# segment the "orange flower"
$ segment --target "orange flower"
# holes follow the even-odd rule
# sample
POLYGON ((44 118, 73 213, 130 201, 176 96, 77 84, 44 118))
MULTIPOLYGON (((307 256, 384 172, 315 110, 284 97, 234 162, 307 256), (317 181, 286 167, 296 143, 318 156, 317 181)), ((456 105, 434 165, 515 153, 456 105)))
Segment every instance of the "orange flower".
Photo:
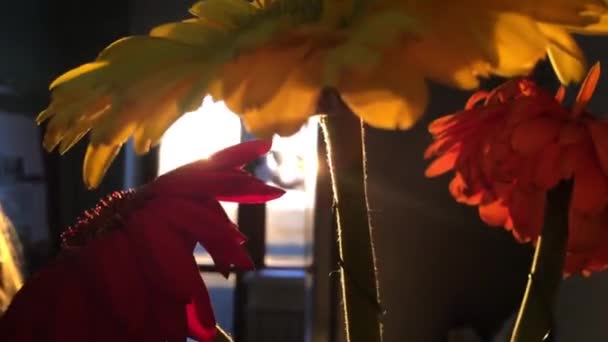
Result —
POLYGON ((481 219, 491 226, 502 226, 512 231, 517 241, 534 243, 540 234, 544 219, 547 192, 563 180, 573 180, 569 212, 569 238, 565 274, 580 272, 586 275, 608 268, 608 121, 594 117, 584 109, 594 91, 599 77, 600 67, 598 63, 590 70, 571 109, 562 105, 565 92, 563 86, 555 96, 542 89, 530 79, 518 79, 509 81, 490 92, 478 92, 471 97, 464 111, 440 118, 431 123, 429 129, 436 141, 425 151, 425 158, 437 157, 425 172, 429 178, 454 170, 455 175, 449 186, 450 193, 458 202, 478 206, 481 219))

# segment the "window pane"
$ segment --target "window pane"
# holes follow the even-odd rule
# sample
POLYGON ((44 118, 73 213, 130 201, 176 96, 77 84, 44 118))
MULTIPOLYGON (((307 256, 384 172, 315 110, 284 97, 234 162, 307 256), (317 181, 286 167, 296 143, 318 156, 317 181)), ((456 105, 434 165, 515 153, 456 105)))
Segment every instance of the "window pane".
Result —
POLYGON ((295 135, 286 138, 274 137, 272 151, 266 157, 265 170, 258 170, 267 173, 266 178, 270 184, 278 186, 286 190, 285 196, 266 204, 266 264, 270 266, 292 266, 297 267, 310 265, 312 256, 312 239, 313 229, 315 189, 318 165, 317 152, 318 119, 313 118, 295 135))
MULTIPOLYGON (((229 146, 237 144, 241 141, 241 123, 239 118, 227 108, 223 102, 213 102, 210 97, 206 97, 198 110, 185 114, 171 126, 162 139, 160 149, 158 174, 161 175, 181 166, 200 159, 208 157, 215 152, 229 146)), ((195 254, 198 264, 212 264, 211 259, 201 246, 197 244, 195 254)), ((231 221, 236 222, 237 216, 238 204, 221 202, 231 221)))
POLYGON ((231 334, 233 333, 233 314, 235 278, 233 274, 227 279, 220 275, 221 274, 205 272, 201 274, 209 292, 217 323, 226 331, 231 334))

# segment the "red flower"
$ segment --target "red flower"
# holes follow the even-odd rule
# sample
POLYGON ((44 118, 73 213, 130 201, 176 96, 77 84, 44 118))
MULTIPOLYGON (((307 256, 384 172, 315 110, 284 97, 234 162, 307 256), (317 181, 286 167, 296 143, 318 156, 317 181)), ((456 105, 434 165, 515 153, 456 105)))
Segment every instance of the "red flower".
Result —
POLYGON ((233 268, 250 270, 253 266, 243 245, 245 239, 221 208, 218 200, 245 203, 265 202, 283 195, 282 190, 268 186, 242 170, 241 166, 268 151, 270 142, 254 141, 231 147, 215 154, 208 160, 195 162, 166 174, 139 190, 113 194, 79 219, 77 223, 62 234, 63 250, 57 259, 27 282, 17 295, 0 322, 0 335, 4 341, 184 341, 188 335, 200 341, 212 341, 216 333, 215 322, 207 291, 193 257, 193 248, 197 242, 201 243, 211 255, 220 271, 226 274, 233 268))
POLYGON ((424 154, 426 158, 437 157, 425 172, 430 178, 454 169, 455 175, 449 186, 451 194, 459 202, 478 206, 481 219, 492 226, 502 226, 511 231, 520 242, 536 242, 543 224, 547 192, 561 181, 572 179, 574 183, 569 212, 569 234, 568 251, 565 270, 566 274, 577 272, 588 273, 608 268, 608 121, 597 119, 584 110, 595 88, 599 75, 599 63, 590 70, 572 109, 563 106, 564 88, 555 96, 545 91, 528 78, 509 81, 489 93, 479 92, 470 99, 464 111, 443 117, 430 124, 430 131, 436 139, 424 154))

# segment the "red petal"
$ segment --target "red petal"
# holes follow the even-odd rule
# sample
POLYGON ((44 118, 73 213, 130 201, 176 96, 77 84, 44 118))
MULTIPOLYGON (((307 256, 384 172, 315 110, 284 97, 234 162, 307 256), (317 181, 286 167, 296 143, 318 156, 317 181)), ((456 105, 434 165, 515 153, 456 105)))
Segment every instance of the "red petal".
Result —
POLYGON ((572 109, 572 114, 573 118, 578 118, 585 108, 588 103, 592 97, 600 77, 600 63, 598 62, 592 66, 589 71, 582 83, 578 94, 576 98, 575 103, 572 109))
POLYGON ((498 200, 485 204, 479 204, 479 214, 482 220, 487 224, 491 226, 498 227, 503 227, 506 223, 509 217, 509 213, 508 209, 502 202, 502 200, 498 200))
POLYGON ((482 196, 482 192, 473 190, 471 186, 467 185, 463 178, 461 174, 457 172, 455 177, 452 180, 449 185, 449 190, 451 194, 457 202, 466 204, 471 205, 476 205, 480 203, 482 196))
POLYGON ((483 101, 489 96, 489 92, 481 90, 474 93, 468 100, 465 105, 465 109, 471 109, 475 107, 479 102, 483 101))
POLYGON ((186 169, 177 169, 183 172, 173 174, 172 177, 167 177, 169 174, 160 177, 148 186, 146 191, 162 196, 191 197, 212 197, 218 200, 243 203, 262 203, 279 197, 285 194, 283 190, 267 185, 258 179, 244 172, 237 170, 215 171, 202 171, 195 168, 190 168, 186 169))
POLYGON ((560 103, 562 103, 565 97, 566 93, 566 88, 562 85, 559 86, 558 90, 555 95, 555 100, 560 103))
POLYGON ((244 236, 237 230, 235 225, 229 220, 218 202, 206 201, 196 202, 192 200, 172 199, 162 200, 150 202, 146 210, 154 212, 166 222, 171 229, 177 229, 182 235, 192 237, 204 247, 210 254, 219 270, 225 275, 234 267, 238 269, 249 269, 253 268, 252 262, 243 244, 245 240, 244 236))
POLYGON ((574 176, 574 185, 572 195, 572 208, 588 214, 596 213, 605 208, 608 203, 608 182, 606 177, 591 156, 583 159, 576 169, 574 176))
POLYGON ((0 320, 0 335, 4 340, 11 341, 35 342, 48 340, 49 329, 52 327, 49 320, 53 315, 54 309, 58 302, 65 293, 62 290, 64 279, 59 276, 65 272, 63 263, 59 259, 52 262, 39 272, 33 275, 23 286, 13 299, 10 305, 0 320))
POLYGON ((182 342, 187 340, 189 330, 186 309, 186 304, 169 297, 166 297, 161 294, 155 303, 153 314, 154 320, 158 326, 155 328, 159 330, 162 337, 161 341, 172 342, 177 341, 182 342))
POLYGON ((608 176, 608 122, 604 121, 587 121, 587 127, 590 133, 598 160, 604 174, 608 176))
MULTIPOLYGON (((139 242, 134 248, 139 249, 140 263, 148 262, 154 270, 154 279, 148 279, 148 282, 152 281, 167 294, 171 295, 176 300, 181 300, 184 304, 188 301, 194 289, 198 275, 198 269, 194 259, 193 252, 194 245, 186 243, 187 237, 171 229, 166 221, 162 219, 164 215, 156 210, 139 210, 131 216, 126 225, 131 240, 139 242)), ((172 215, 180 215, 181 211, 174 211, 172 215)))
POLYGON ((186 310, 188 323, 189 333, 191 337, 196 339, 200 342, 213 342, 216 335, 215 320, 212 307, 206 287, 201 279, 202 286, 199 286, 199 291, 196 292, 192 298, 191 302, 187 305, 186 310))
MULTIPOLYGON (((95 311, 95 307, 99 302, 91 300, 96 294, 85 288, 88 284, 77 276, 73 271, 66 270, 55 274, 56 279, 61 279, 63 284, 62 288, 62 292, 54 294, 57 298, 54 312, 49 318, 48 324, 51 329, 45 339, 47 341, 88 341, 93 340, 91 329, 95 321, 98 317, 95 311)), ((124 335, 122 336, 114 336, 116 340, 123 340, 128 337, 124 335)), ((46 300, 54 300, 50 298, 46 300)))
POLYGON ((450 114, 452 115, 447 115, 439 118, 433 121, 429 124, 428 129, 431 134, 435 135, 445 130, 446 127, 448 127, 453 124, 453 122, 457 119, 457 115, 455 114, 450 114))
POLYGON ((133 246, 123 231, 114 231, 92 241, 77 254, 76 261, 82 273, 84 281, 88 281, 96 292, 99 297, 100 302, 107 306, 112 315, 125 324, 131 333, 137 334, 142 330, 146 329, 145 315, 149 302, 145 292, 146 282, 132 251, 133 246))
POLYGON ((458 150, 453 150, 443 154, 433 161, 425 171, 425 176, 430 178, 438 176, 447 172, 453 169, 456 161, 460 154, 458 150))
POLYGON ((502 111, 509 111, 503 115, 505 115, 506 124, 506 128, 512 128, 517 126, 523 122, 536 118, 547 110, 547 103, 540 98, 535 96, 531 96, 529 97, 522 97, 512 101, 509 105, 501 105, 506 108, 502 111))
POLYGON ((544 220, 546 200, 546 194, 543 190, 529 189, 524 189, 520 187, 514 187, 509 205, 510 211, 514 226, 513 232, 518 240, 522 242, 535 241, 540 234, 544 220))
POLYGON ((563 125, 562 126, 560 132, 559 139, 559 143, 563 145, 568 145, 580 143, 584 138, 586 134, 585 127, 577 123, 568 123, 563 125))
POLYGON ((559 144, 550 144, 541 152, 538 158, 534 178, 535 185, 547 190, 557 185, 560 180, 562 175, 560 171, 560 159, 562 150, 559 144))
POLYGON ((608 230, 606 224, 606 215, 587 215, 572 208, 569 209, 569 226, 568 251, 581 254, 586 254, 591 255, 597 247, 599 242, 608 239, 608 230))
POLYGON ((526 121, 516 126, 513 132, 511 143, 514 150, 519 153, 525 156, 529 156, 539 152, 548 144, 555 141, 560 131, 561 126, 559 122, 553 119, 545 117, 538 118, 526 121))

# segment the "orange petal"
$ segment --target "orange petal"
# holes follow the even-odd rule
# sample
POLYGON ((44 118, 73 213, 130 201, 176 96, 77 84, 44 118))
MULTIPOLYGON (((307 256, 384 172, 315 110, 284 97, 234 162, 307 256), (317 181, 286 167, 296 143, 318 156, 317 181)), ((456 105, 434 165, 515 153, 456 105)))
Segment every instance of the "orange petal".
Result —
POLYGON ((541 153, 537 162, 534 176, 534 183, 544 189, 549 189, 555 186, 561 178, 560 165, 560 159, 562 150, 559 144, 550 144, 541 153))
POLYGON ((592 96, 594 92, 598 82, 600 75, 600 64, 598 61, 589 71, 587 75, 582 84, 572 109, 572 116, 575 118, 579 117, 584 110, 592 96))
POLYGON ((574 172, 578 165, 581 158, 582 145, 580 144, 573 145, 567 146, 562 149, 562 156, 560 162, 560 167, 561 177, 564 179, 569 179, 573 176, 574 172))
POLYGON ((592 139, 596 154, 598 158, 599 164, 604 174, 608 176, 608 122, 604 121, 587 121, 587 127, 590 133, 592 139))
POLYGON ((556 101, 560 103, 562 103, 565 97, 566 92, 566 88, 562 85, 561 84, 555 96, 556 101))
POLYGON ((486 99, 488 97, 489 93, 486 91, 481 90, 475 93, 469 98, 465 106, 465 110, 466 108, 467 110, 472 108, 481 101, 486 99))
POLYGON ((575 123, 568 123, 561 126, 561 129, 559 135, 559 143, 563 145, 567 145, 574 144, 581 142, 585 136, 586 132, 583 126, 579 124, 575 123))
POLYGON ((595 249, 600 241, 606 238, 608 231, 605 220, 601 218, 607 215, 587 215, 575 209, 570 208, 569 213, 569 226, 568 247, 568 251, 582 254, 586 253, 591 254, 595 249))
POLYGON ((433 161, 425 171, 425 176, 429 178, 435 177, 445 173, 453 169, 456 161, 460 155, 459 150, 453 150, 443 154, 433 161))
POLYGON ((574 185, 572 195, 572 200, 571 204, 574 209, 587 213, 596 213, 605 208, 608 203, 608 182, 605 176, 595 161, 590 157, 586 157, 579 166, 575 169, 574 178, 574 185))
POLYGON ((520 124, 514 129, 511 141, 512 146, 515 151, 520 153, 526 157, 539 152, 544 147, 556 139, 560 130, 560 125, 558 121, 547 117, 541 117, 526 121, 520 124))
POLYGON ((483 193, 480 191, 475 191, 471 185, 467 185, 462 176, 458 171, 454 178, 450 181, 449 186, 449 190, 451 194, 457 202, 469 205, 478 205, 482 199, 483 193))
POLYGON ((452 115, 447 115, 439 118, 431 122, 428 127, 428 131, 434 135, 438 134, 439 133, 444 130, 446 126, 448 126, 453 123, 453 122, 456 118, 456 114, 450 114, 452 115))
POLYGON ((587 263, 588 257, 575 253, 568 252, 565 262, 564 269, 564 274, 566 277, 570 276, 574 274, 586 272, 584 269, 587 263))
POLYGON ((479 214, 481 219, 487 224, 491 226, 498 227, 503 227, 506 223, 509 218, 509 210, 504 204, 501 199, 485 204, 479 205, 479 214))
POLYGON ((516 238, 522 242, 526 242, 536 240, 540 234, 544 220, 546 200, 546 192, 538 189, 525 189, 517 186, 513 191, 509 205, 511 215, 513 219, 514 228, 513 232, 516 238))
POLYGON ((547 107, 546 103, 537 97, 529 96, 531 97, 522 97, 515 100, 510 104, 511 107, 506 118, 506 126, 510 128, 515 126, 526 120, 532 119, 540 115, 545 112, 547 107))

